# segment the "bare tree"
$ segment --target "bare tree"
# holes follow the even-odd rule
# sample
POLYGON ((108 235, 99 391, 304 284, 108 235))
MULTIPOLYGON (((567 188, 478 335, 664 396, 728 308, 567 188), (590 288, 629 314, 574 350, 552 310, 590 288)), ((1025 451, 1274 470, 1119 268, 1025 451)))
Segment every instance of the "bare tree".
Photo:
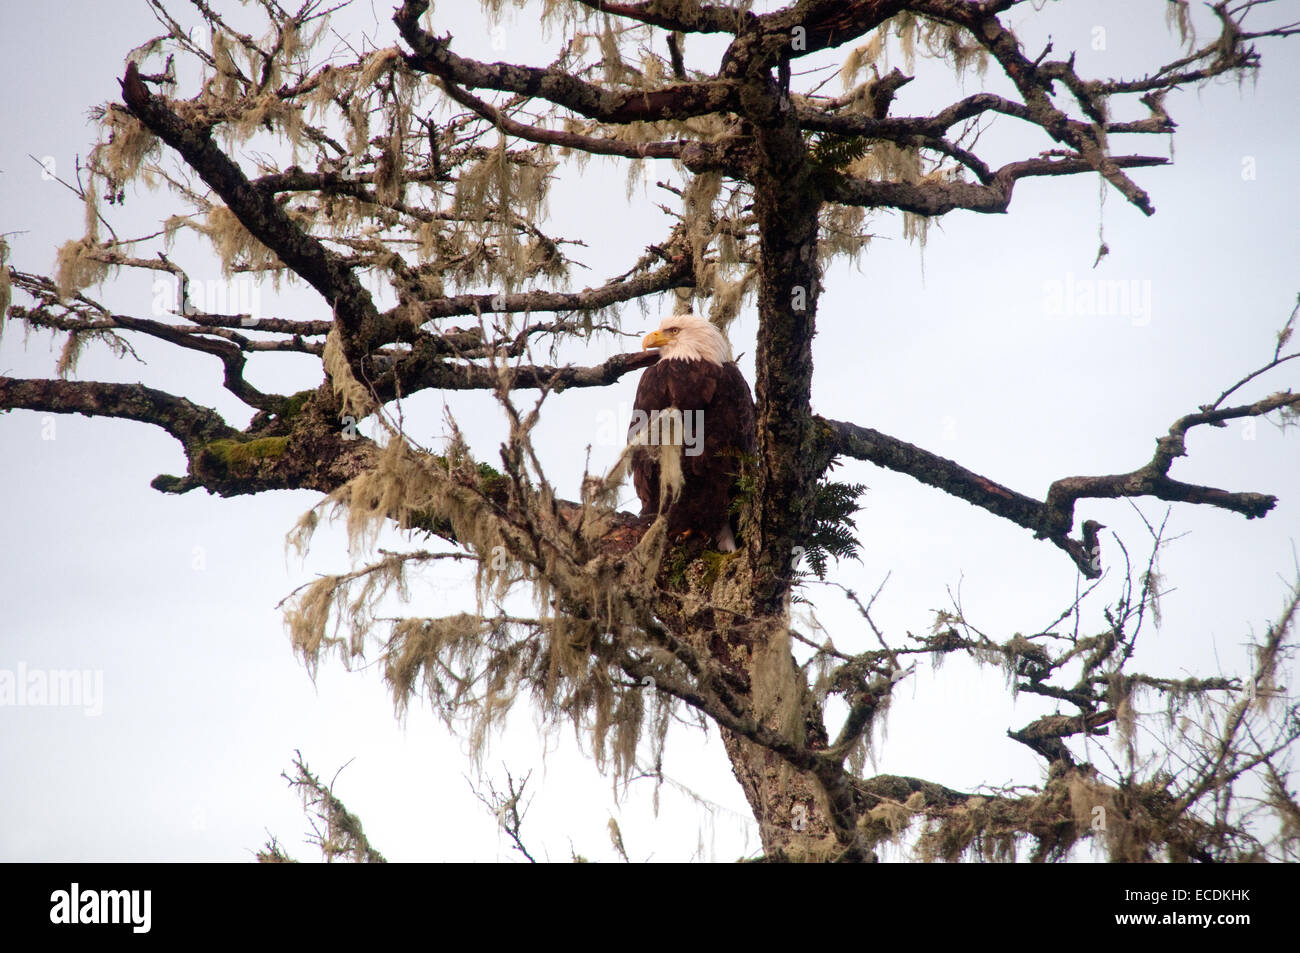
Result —
POLYGON ((1219 76, 1247 76, 1260 66, 1256 42, 1300 33, 1296 24, 1256 25, 1274 11, 1266 0, 1215 3, 1216 36, 1197 39, 1185 0, 1164 3, 1183 52, 1140 76, 1100 79, 1079 75, 1074 56, 1026 49, 1006 21, 1024 0, 803 0, 760 15, 741 2, 553 0, 541 14, 565 39, 549 65, 486 62, 460 55, 419 0, 396 7, 390 46, 325 56, 332 8, 313 0, 294 11, 260 0, 267 28, 255 36, 197 0, 202 36, 151 0, 162 33, 129 53, 120 98, 97 113, 104 136, 71 186, 86 203, 86 234, 60 248, 56 275, 5 267, 0 297, 11 321, 68 334, 56 379, 0 379, 0 407, 126 418, 160 426, 184 445, 188 472, 152 481, 160 492, 240 495, 294 487, 328 494, 294 532, 305 547, 322 511, 341 507, 358 542, 390 523, 456 544, 452 550, 382 551, 372 564, 307 585, 287 609, 295 644, 312 670, 328 649, 355 659, 377 640, 399 710, 420 693, 478 743, 525 690, 549 717, 572 718, 616 777, 632 776, 643 744, 657 762, 672 712, 685 710, 717 725, 770 859, 872 860, 877 845, 911 831, 919 857, 1064 857, 1081 838, 1099 837, 1116 860, 1296 858, 1299 809, 1285 772, 1300 718, 1273 678, 1292 643, 1299 588, 1258 647, 1254 680, 1167 677, 1130 671, 1136 637, 1157 605, 1159 527, 1145 568, 1103 550, 1097 520, 1076 521, 1080 502, 1146 496, 1266 517, 1276 497, 1182 482, 1169 475, 1191 429, 1243 418, 1295 419, 1300 399, 1288 390, 1242 402, 1239 392, 1288 360, 1294 312, 1263 367, 1169 425, 1151 458, 1125 474, 1061 476, 1040 501, 886 433, 811 412, 812 344, 824 269, 865 249, 867 213, 897 209, 914 235, 948 212, 1005 213, 1022 178, 1093 175, 1147 215, 1155 206, 1131 174, 1169 161, 1120 144, 1174 132, 1165 95, 1219 76), (618 327, 620 306, 666 294, 726 329, 746 301, 756 304, 758 451, 740 484, 741 551, 725 555, 668 539, 662 522, 615 511, 605 474, 567 491, 548 482, 531 437, 552 392, 609 385, 657 358, 631 352, 588 367, 537 362, 540 346, 618 327), (789 608, 804 553, 817 569, 854 551, 852 515, 860 487, 832 480, 834 462, 847 456, 900 472, 1030 531, 1092 579, 1123 561, 1130 585, 1096 630, 1083 629, 1077 599, 1046 630, 1004 639, 979 632, 956 603, 924 636, 900 638, 873 623, 870 603, 849 592, 876 647, 849 652, 792 631, 789 608), (1009 733, 1045 760, 1041 786, 976 795, 917 778, 862 775, 870 726, 918 660, 955 654, 1004 667, 1012 690, 1058 700, 1062 710, 1009 733), (572 240, 548 233, 544 202, 550 178, 592 156, 622 157, 639 176, 649 159, 675 162, 683 184, 662 183, 674 223, 618 276, 574 291, 572 240), (139 335, 218 358, 226 388, 255 414, 244 428, 189 400, 144 385, 69 380, 82 346, 94 339, 127 356, 139 335), (167 240, 185 228, 207 236, 228 272, 305 281, 323 300, 317 317, 270 317, 195 304, 189 276, 167 256, 167 240), (476 462, 458 431, 438 452, 418 446, 402 428, 401 400, 428 389, 491 392, 509 424, 498 462, 476 462), (423 565, 466 557, 478 562, 479 613, 378 621, 373 607, 423 565), (879 69, 891 34, 907 53, 942 59, 960 76, 995 71, 1016 93, 974 92, 922 116, 894 114, 907 74, 879 69), (174 276, 180 300, 150 317, 115 313, 86 292, 124 267, 174 276), (1135 692, 1165 695, 1171 718, 1157 756, 1130 740, 1128 763, 1097 767, 1090 739, 1112 726, 1132 740, 1135 692), (274 350, 318 357, 325 376, 316 390, 265 394, 243 376, 248 356, 274 350), (150 234, 121 238, 109 218, 133 181, 163 183, 184 207, 150 234), (996 119, 1036 134, 1038 151, 996 166, 978 141, 996 119), (844 55, 840 96, 796 66, 844 55), (536 614, 510 614, 503 601, 515 586, 535 592, 536 614), (721 56, 705 70, 686 45, 698 37, 720 41, 721 56), (831 694, 848 706, 838 726, 823 715, 831 694), (384 309, 366 282, 379 283, 397 303, 384 309))

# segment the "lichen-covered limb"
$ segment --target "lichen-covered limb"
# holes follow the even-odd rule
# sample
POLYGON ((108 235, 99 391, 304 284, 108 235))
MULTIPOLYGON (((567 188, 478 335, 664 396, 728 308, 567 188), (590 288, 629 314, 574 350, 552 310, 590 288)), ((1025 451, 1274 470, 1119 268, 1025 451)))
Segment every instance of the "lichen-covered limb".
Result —
POLYGON ((1086 80, 1076 73, 1073 60, 1046 60, 1051 44, 1033 61, 1024 52, 1017 36, 1000 22, 996 15, 1001 5, 970 3, 959 0, 910 0, 904 5, 915 13, 963 27, 990 53, 1015 85, 1025 104, 1024 118, 1041 127, 1052 138, 1072 148, 1086 164, 1113 185, 1131 203, 1147 214, 1155 212, 1148 195, 1121 171, 1125 167, 1110 155, 1104 132, 1169 132, 1173 127, 1160 98, 1163 92, 1219 75, 1247 70, 1257 65, 1259 57, 1247 41, 1260 37, 1284 37, 1297 32, 1290 26, 1248 34, 1240 23, 1258 2, 1249 0, 1230 10, 1227 2, 1214 5, 1222 26, 1220 35, 1208 44, 1140 81, 1111 80, 1107 82, 1086 80), (1113 95, 1142 92, 1151 117, 1135 123, 1109 126, 1107 98, 1113 95), (1054 103, 1051 95, 1056 81, 1066 86, 1084 117, 1083 121, 1071 117, 1054 103))
MULTIPOLYGON (((1122 594, 1102 629, 1091 636, 1056 628, 1076 612, 1082 595, 1044 629, 997 642, 966 619, 958 597, 954 597, 953 612, 939 612, 934 631, 923 636, 908 635, 917 648, 896 650, 900 653, 920 650, 940 656, 963 652, 977 663, 1000 666, 1017 692, 1031 693, 1076 708, 1076 714, 1052 713, 1006 733, 1054 765, 1075 766, 1075 757, 1064 741, 1075 735, 1107 734, 1109 725, 1118 724, 1120 741, 1132 753, 1136 695, 1151 690, 1165 699, 1172 714, 1193 702, 1202 705, 1216 703, 1231 709, 1232 717, 1224 721, 1225 739, 1218 748, 1238 750, 1231 721, 1246 718, 1246 709, 1260 697, 1273 693, 1275 672, 1300 594, 1300 587, 1292 594, 1291 603, 1256 652, 1257 671, 1250 681, 1236 678, 1171 678, 1126 671, 1147 618, 1159 621, 1160 578, 1156 560, 1163 541, 1165 523, 1153 529, 1153 550, 1144 568, 1126 563, 1122 594)), ((871 666, 879 653, 866 653, 842 667, 871 666)), ((1251 738, 1261 754, 1268 755, 1277 745, 1251 738)), ((1288 730, 1284 724, 1280 732, 1290 738, 1300 731, 1300 724, 1288 730)))
POLYGON ((1077 734, 1091 734, 1115 721, 1117 715, 1113 710, 1078 716, 1054 715, 1042 716, 1019 730, 1008 730, 1007 736, 1028 747, 1043 757, 1050 763, 1060 762, 1073 766, 1074 760, 1063 740, 1077 734))
POLYGON ((1057 529, 1072 525, 1074 501, 1084 498, 1113 498, 1149 495, 1168 501, 1202 503, 1238 512, 1250 519, 1263 517, 1276 505, 1277 497, 1255 492, 1237 492, 1185 483, 1171 479, 1167 474, 1175 458, 1187 455, 1185 440, 1188 429, 1203 424, 1222 426, 1226 420, 1263 416, 1279 409, 1300 415, 1300 395, 1287 391, 1272 395, 1248 405, 1204 411, 1186 415, 1172 424, 1167 435, 1158 439, 1156 452, 1147 464, 1129 473, 1115 475, 1070 477, 1055 481, 1047 491, 1044 528, 1057 529))
MULTIPOLYGON (((1293 590, 1281 615, 1255 646, 1254 669, 1249 678, 1174 679, 1127 672, 1144 619, 1156 613, 1155 556, 1161 545, 1163 525, 1154 534, 1152 557, 1135 581, 1131 566, 1124 593, 1104 629, 1089 637, 1055 628, 1075 610, 1073 605, 1043 631, 995 642, 966 620, 959 602, 945 616, 952 624, 925 636, 910 636, 917 646, 896 652, 967 653, 975 662, 1002 667, 1017 691, 1043 695, 1076 708, 1076 714, 1050 713, 1006 734, 1050 763, 1043 786, 966 794, 916 779, 885 776, 854 781, 867 837, 874 843, 920 827, 917 849, 922 860, 953 859, 973 845, 1013 859, 1017 836, 1030 835, 1035 840, 1034 860, 1059 859, 1074 841, 1087 835, 1100 807, 1107 824, 1104 844, 1112 860, 1150 860, 1166 851, 1171 859, 1221 859, 1264 849, 1244 831, 1213 831, 1219 822, 1212 800, 1224 784, 1253 770, 1269 767, 1300 735, 1295 709, 1276 682, 1300 609, 1300 585, 1293 590), (1115 764, 1116 777, 1105 779, 1066 745, 1069 738, 1104 734, 1117 725, 1120 742, 1132 753, 1137 699, 1140 691, 1157 691, 1167 704, 1171 722, 1189 708, 1202 714, 1175 733, 1168 754, 1184 767, 1173 787, 1159 768, 1150 772, 1130 759, 1127 772, 1115 764), (1067 688, 1052 684, 1057 676, 1069 679, 1067 688)), ((1285 814, 1299 814, 1294 796, 1274 783, 1269 801, 1285 814)), ((887 653, 864 653, 840 668, 870 668, 887 653)))
MULTIPOLYGON (((588 366, 566 365, 562 366, 524 365, 511 368, 509 372, 513 389, 532 389, 547 388, 557 390, 569 387, 598 387, 612 384, 626 374, 653 364, 659 358, 656 353, 632 352, 615 355, 598 365, 588 366)), ((425 364, 416 360, 406 359, 397 365, 399 378, 416 389, 432 388, 455 390, 473 389, 492 390, 499 382, 499 376, 493 368, 483 365, 432 362, 425 364)), ((376 383, 376 390, 382 394, 386 391, 389 380, 380 378, 376 383)), ((410 393, 404 386, 401 391, 410 393)))
POLYGON ((956 861, 969 854, 990 861, 1015 861, 1029 838, 1031 860, 1038 862, 1063 860, 1075 844, 1094 835, 1093 824, 1100 810, 1108 822, 1104 842, 1111 860, 1133 862, 1153 860, 1158 852, 1167 851, 1169 859, 1209 861, 1217 858, 1203 846, 1214 837, 1213 825, 1179 810, 1169 801, 1162 782, 1143 781, 1117 785, 1102 779, 1090 766, 1058 769, 1040 788, 1014 788, 959 792, 920 779, 883 775, 855 783, 864 816, 863 832, 873 843, 895 841, 905 832, 916 833, 915 858, 924 861, 956 861))
MULTIPOLYGON (((175 493, 203 487, 224 496, 245 495, 273 489, 312 489, 328 493, 375 464, 375 450, 370 441, 342 430, 332 410, 321 416, 322 409, 333 407, 333 400, 317 397, 321 403, 312 413, 283 418, 293 399, 268 395, 279 416, 260 415, 246 433, 227 425, 215 411, 145 385, 76 381, 0 378, 0 409, 19 409, 125 418, 158 425, 184 443, 192 467, 188 478, 180 483, 168 479, 154 487, 175 493), (223 466, 224 456, 206 445, 220 439, 244 442, 287 434, 292 438, 285 454, 261 459, 256 472, 223 466)), ((605 386, 625 374, 655 362, 657 353, 618 354, 598 366, 519 366, 514 387, 526 389, 605 386)), ((473 365, 439 365, 443 371, 431 385, 449 389, 491 389, 501 384, 492 368, 473 365)))
MULTIPOLYGON (((931 181, 911 182, 870 180, 839 174, 828 177, 825 189, 827 199, 841 204, 894 208, 920 215, 937 216, 957 209, 994 214, 1005 212, 1010 204, 1015 183, 1022 178, 1077 174, 1096 170, 1090 161, 1079 156, 1025 160, 1010 163, 987 175, 986 184, 955 181, 931 181)), ((1169 160, 1163 157, 1133 155, 1117 157, 1108 160, 1116 169, 1158 166, 1168 164, 1169 160)))
POLYGON ((515 120, 501 110, 466 91, 451 80, 444 80, 444 87, 450 97, 501 129, 504 133, 533 142, 571 149, 577 149, 591 154, 620 156, 628 158, 666 158, 681 159, 687 140, 675 140, 658 142, 632 143, 558 130, 547 129, 515 120))
MULTIPOLYGON (((244 402, 260 410, 278 411, 286 398, 261 393, 244 380, 245 354, 258 351, 293 351, 321 356, 324 344, 319 339, 328 333, 333 322, 187 313, 187 325, 117 314, 81 292, 61 300, 57 284, 51 278, 12 270, 12 285, 35 300, 35 307, 14 306, 9 315, 32 326, 77 334, 107 335, 120 331, 133 331, 217 357, 225 367, 224 385, 244 402), (251 338, 247 332, 265 332, 281 336, 271 340, 251 338)), ((482 328, 412 331, 409 314, 398 308, 380 314, 372 327, 381 339, 360 362, 380 402, 428 388, 493 390, 499 383, 495 370, 471 361, 491 355, 522 356, 532 336, 582 329, 574 321, 534 322, 515 332, 495 335, 482 328), (385 350, 383 345, 400 340, 413 342, 397 350, 385 350)), ((646 253, 630 272, 597 287, 568 292, 539 290, 501 294, 468 294, 434 297, 418 306, 423 321, 466 315, 548 312, 590 312, 694 282, 690 251, 680 246, 679 226, 666 244, 676 255, 662 249, 646 253), (669 259, 657 268, 646 267, 656 258, 669 259)), ((514 370, 517 388, 604 386, 657 360, 657 352, 619 354, 596 366, 517 366, 514 370)))
POLYGON ((227 425, 215 411, 167 393, 138 384, 0 377, 0 410, 19 409, 56 413, 72 413, 134 420, 159 426, 189 448, 199 446, 211 440, 236 437, 239 431, 227 425))
POLYGON ((923 779, 901 776, 879 775, 874 777, 861 779, 855 783, 861 796, 867 799, 870 807, 884 800, 893 800, 901 803, 918 792, 922 794, 928 806, 954 806, 962 803, 972 796, 923 779))
MULTIPOLYGON (((1295 624, 1300 614, 1300 582, 1298 580, 1281 615, 1271 626, 1259 644, 1253 646, 1255 653, 1254 668, 1249 681, 1250 690, 1228 708, 1217 737, 1206 747, 1198 764, 1195 776, 1184 784, 1176 802, 1179 812, 1189 811, 1201 799, 1220 790, 1223 785, 1262 764, 1271 764, 1271 759, 1300 739, 1300 704, 1279 705, 1285 713, 1272 739, 1259 738, 1258 729, 1250 724, 1252 714, 1262 700, 1266 709, 1277 701, 1290 701, 1284 686, 1278 686, 1279 667, 1295 650, 1295 624)), ((1291 801, 1286 812, 1293 817, 1300 817, 1300 806, 1284 789, 1279 793, 1291 801)))
POLYGON ((649 122, 672 119, 683 119, 725 110, 736 105, 737 89, 725 80, 675 84, 671 89, 653 91, 613 91, 585 81, 558 67, 544 69, 504 63, 484 63, 457 55, 449 50, 449 40, 431 35, 419 25, 419 19, 428 7, 428 0, 407 0, 392 18, 412 52, 405 57, 408 66, 470 88, 491 89, 541 98, 592 119, 614 123, 649 122))
POLYGON ((309 406, 303 394, 295 399, 283 399, 284 406, 306 411, 291 418, 260 413, 247 432, 229 426, 216 411, 146 385, 88 381, 34 380, 0 377, 0 408, 121 418, 158 426, 180 441, 189 460, 189 473, 183 478, 160 476, 152 482, 155 489, 177 494, 201 487, 224 496, 247 495, 274 489, 312 489, 327 493, 375 464, 375 447, 369 440, 344 432, 336 420, 309 406))
MULTIPOLYGON (((1112 156, 1105 137, 1112 134, 1166 134, 1176 127, 1162 105, 1165 92, 1218 75, 1254 68, 1259 58, 1247 41, 1261 37, 1283 37, 1297 32, 1292 26, 1249 33, 1240 24, 1252 2, 1231 10, 1224 3, 1214 7, 1223 29, 1215 40, 1138 80, 1091 81, 1079 76, 1071 60, 1046 60, 1050 47, 1034 61, 1023 54, 1017 37, 995 15, 1012 3, 968 3, 963 0, 913 0, 895 4, 864 2, 838 5, 829 22, 836 23, 835 44, 851 40, 881 12, 887 17, 902 10, 963 28, 999 65, 1016 86, 1023 102, 980 92, 927 117, 890 118, 881 111, 850 109, 852 98, 794 96, 795 110, 803 129, 896 142, 902 146, 927 150, 956 159, 980 179, 980 184, 832 180, 828 199, 852 204, 895 207, 918 214, 937 215, 955 209, 1004 212, 1017 178, 1097 171, 1133 204, 1150 215, 1154 210, 1148 195, 1121 171, 1164 162, 1149 156, 1112 156), (1072 154, 1063 159, 1033 159, 1011 163, 994 173, 977 157, 944 138, 951 126, 987 113, 1000 113, 1040 127, 1050 138, 1070 147, 1072 154), (1139 94, 1148 118, 1119 122, 1109 120, 1109 97, 1139 94), (1055 82, 1066 86, 1083 118, 1072 117, 1050 97, 1055 82)), ((819 48, 818 28, 811 24, 820 14, 816 4, 801 4, 799 25, 808 30, 806 48, 792 53, 795 57, 819 48)), ((778 13, 758 19, 769 29, 778 29, 778 13)))
MULTIPOLYGON (((358 863, 388 863, 383 855, 371 845, 359 818, 347 809, 343 801, 334 794, 332 785, 325 785, 310 770, 299 751, 295 751, 294 764, 296 775, 282 773, 282 777, 299 793, 305 810, 315 819, 314 832, 308 839, 320 847, 324 859, 329 863, 340 857, 348 858, 358 863)), ((259 860, 266 858, 259 854, 259 860)))
MULTIPOLYGON (((556 249, 565 244, 586 244, 580 241, 553 237, 546 234, 534 223, 517 216, 504 217, 492 212, 471 213, 454 209, 433 209, 381 194, 380 172, 352 171, 345 175, 337 169, 310 171, 292 167, 282 172, 268 173, 250 181, 255 188, 281 193, 309 194, 316 193, 327 199, 338 196, 349 197, 376 209, 389 209, 416 223, 438 223, 491 222, 504 225, 556 249)), ((407 171, 403 177, 404 184, 431 185, 453 179, 444 169, 407 171)), ((346 236, 332 235, 323 240, 342 243, 347 240, 346 236)), ((463 150, 466 155, 474 151, 486 154, 487 149, 463 150)))
POLYGON ((735 33, 743 26, 756 21, 755 14, 727 5, 701 3, 696 0, 647 0, 643 2, 609 2, 605 0, 576 0, 597 13, 631 19, 645 24, 683 33, 735 33))
POLYGON ((1174 458, 1186 455, 1185 431, 1200 424, 1221 425, 1225 420, 1262 416, 1276 410, 1300 411, 1300 396, 1287 392, 1272 395, 1249 405, 1203 411, 1181 417, 1157 443, 1157 451, 1149 463, 1127 474, 1067 477, 1052 483, 1044 502, 1021 494, 940 456, 880 432, 848 422, 819 419, 827 432, 835 453, 867 461, 908 475, 1035 532, 1038 537, 1048 539, 1070 555, 1085 575, 1095 578, 1099 573, 1095 554, 1085 542, 1067 536, 1073 527, 1075 501, 1084 498, 1112 498, 1150 496, 1167 501, 1209 504, 1255 518, 1264 516, 1278 502, 1275 496, 1253 492, 1236 492, 1185 483, 1171 479, 1167 473, 1174 458))
POLYGON ((132 62, 121 82, 124 101, 130 111, 152 132, 178 152, 199 177, 219 195, 249 233, 278 256, 281 261, 310 284, 334 307, 335 315, 350 336, 364 337, 365 326, 377 315, 370 295, 362 286, 357 276, 318 240, 292 221, 282 206, 276 202, 274 190, 254 186, 236 163, 212 140, 210 128, 182 118, 161 98, 150 93, 132 62))
MULTIPOLYGON (((220 360, 224 369, 223 385, 248 406, 267 411, 280 410, 284 399, 275 395, 267 395, 248 383, 243 376, 246 360, 245 353, 255 351, 292 351, 320 354, 320 347, 300 340, 304 329, 289 322, 271 322, 262 328, 293 327, 294 333, 288 340, 255 342, 228 328, 217 327, 223 319, 209 318, 210 325, 176 325, 153 319, 140 318, 114 313, 81 292, 61 300, 57 284, 47 277, 12 271, 13 286, 28 294, 37 303, 31 308, 12 306, 10 315, 32 327, 68 332, 71 336, 111 336, 118 341, 117 331, 134 331, 183 348, 214 356, 220 360)), ((224 322, 243 327, 242 318, 231 318, 224 322)), ((72 370, 66 363, 60 370, 72 370)))
MULTIPOLYGON (((876 430, 848 422, 818 418, 836 454, 864 460, 909 476, 1037 533, 1046 525, 1044 504, 965 468, 953 461, 876 430)), ((1049 538, 1069 555, 1086 575, 1092 576, 1100 573, 1089 568, 1091 562, 1082 542, 1067 537, 1071 524, 1067 523, 1062 531, 1052 533, 1049 538)))
POLYGON ((436 297, 421 301, 417 307, 423 320, 476 314, 538 312, 591 312, 678 287, 689 287, 693 282, 693 269, 688 249, 679 247, 679 239, 675 236, 667 244, 679 253, 655 269, 644 270, 639 274, 617 278, 599 286, 578 291, 558 291, 540 290, 493 294, 467 294, 436 297))
POLYGON ((872 115, 861 112, 840 112, 841 107, 849 105, 852 99, 825 101, 796 95, 791 98, 801 127, 810 131, 831 132, 843 135, 906 142, 916 137, 939 138, 944 136, 953 125, 991 112, 1023 119, 1028 119, 1028 112, 1022 104, 991 93, 983 92, 973 94, 930 116, 894 117, 880 114, 872 115))
MULTIPOLYGON (((218 193, 246 231, 277 255, 281 261, 315 288, 329 302, 340 330, 339 343, 344 360, 351 366, 365 350, 365 340, 374 334, 377 312, 373 301, 348 262, 326 249, 321 242, 292 221, 272 190, 253 186, 238 165, 212 140, 211 126, 183 118, 164 99, 150 93, 133 61, 121 82, 123 99, 134 116, 149 130, 174 149, 208 186, 218 193)), ((242 366, 242 356, 236 351, 229 360, 242 366)), ((258 399, 246 390, 241 399, 258 399)))

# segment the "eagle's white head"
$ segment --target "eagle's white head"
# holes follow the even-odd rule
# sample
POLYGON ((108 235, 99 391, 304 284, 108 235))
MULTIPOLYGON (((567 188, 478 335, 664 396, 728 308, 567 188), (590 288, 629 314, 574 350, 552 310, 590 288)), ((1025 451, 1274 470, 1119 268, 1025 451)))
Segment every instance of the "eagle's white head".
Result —
POLYGON ((724 334, 704 318, 691 314, 665 316, 658 329, 649 333, 643 340, 643 349, 659 348, 663 359, 692 360, 704 360, 719 365, 732 361, 731 346, 724 334))

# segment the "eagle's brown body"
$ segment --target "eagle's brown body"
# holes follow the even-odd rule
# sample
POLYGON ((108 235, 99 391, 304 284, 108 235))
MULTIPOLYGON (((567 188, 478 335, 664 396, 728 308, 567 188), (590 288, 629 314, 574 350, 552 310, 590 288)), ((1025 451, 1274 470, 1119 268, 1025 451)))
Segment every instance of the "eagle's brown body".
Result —
MULTIPOLYGON (((731 357, 724 337, 700 318, 677 316, 665 320, 662 330, 647 337, 647 343, 666 332, 679 339, 660 344, 665 357, 642 374, 637 391, 631 440, 640 424, 649 424, 654 434, 654 413, 677 409, 684 420, 685 441, 680 458, 683 479, 680 493, 667 504, 667 531, 673 540, 688 532, 709 538, 724 552, 735 548, 729 508, 743 456, 755 454, 755 408, 749 386, 731 357), (686 340, 693 334, 702 340, 699 347, 689 347, 686 340), (674 350, 684 351, 692 357, 673 357, 674 350), (681 325, 688 320, 703 326, 681 325)), ((652 443, 634 448, 631 464, 634 485, 642 506, 642 515, 656 515, 660 512, 661 490, 660 448, 652 443)))

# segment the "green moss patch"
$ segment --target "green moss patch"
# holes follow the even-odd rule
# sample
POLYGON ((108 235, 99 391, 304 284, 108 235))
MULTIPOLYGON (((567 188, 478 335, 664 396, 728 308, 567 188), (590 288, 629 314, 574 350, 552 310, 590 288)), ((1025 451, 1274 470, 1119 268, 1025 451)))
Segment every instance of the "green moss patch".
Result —
POLYGON ((204 463, 224 473, 235 474, 249 471, 258 461, 279 459, 287 450, 288 437, 265 437, 245 442, 228 439, 217 440, 205 446, 203 450, 204 463))

